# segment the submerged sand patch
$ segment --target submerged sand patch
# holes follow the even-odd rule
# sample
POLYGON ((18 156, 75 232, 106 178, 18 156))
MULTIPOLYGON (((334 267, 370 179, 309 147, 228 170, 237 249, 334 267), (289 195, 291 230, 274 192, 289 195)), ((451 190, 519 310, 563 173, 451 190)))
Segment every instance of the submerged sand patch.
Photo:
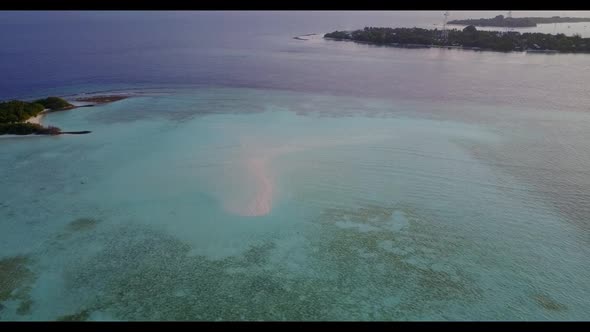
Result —
POLYGON ((99 222, 97 219, 89 218, 79 218, 67 224, 67 229, 71 231, 84 231, 89 230, 95 227, 99 222))
POLYGON ((235 214, 243 216, 264 216, 271 212, 275 182, 269 168, 269 160, 264 158, 252 158, 245 161, 244 166, 245 170, 244 175, 247 179, 253 182, 252 190, 245 190, 245 188, 240 188, 244 193, 225 203, 227 210, 235 214))
POLYGON ((537 303, 545 309, 547 310, 554 311, 561 311, 566 309, 566 307, 562 304, 557 302, 548 296, 543 294, 536 294, 532 297, 537 303))

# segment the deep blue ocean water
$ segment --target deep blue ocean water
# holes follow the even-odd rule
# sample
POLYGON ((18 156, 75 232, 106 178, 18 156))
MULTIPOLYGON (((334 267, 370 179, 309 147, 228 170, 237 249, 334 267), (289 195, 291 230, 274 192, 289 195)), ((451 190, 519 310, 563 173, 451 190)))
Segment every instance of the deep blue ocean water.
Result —
MULTIPOLYGON (((442 12, 307 12, 103 12, 1 13, 0 18, 0 99, 62 96, 70 100, 84 94, 127 94, 130 98, 104 105, 49 114, 41 121, 68 130, 92 130, 92 134, 43 137, 0 138, 0 320, 586 320, 590 309, 590 172, 589 56, 483 52, 433 49, 400 49, 322 40, 321 33, 370 25, 429 27, 441 23, 442 12), (317 32, 303 41, 292 38, 317 32)), ((504 14, 452 12, 453 18, 504 14)), ((541 13, 545 15, 585 16, 589 13, 541 13)), ((542 16, 538 13, 517 13, 513 15, 542 16)))

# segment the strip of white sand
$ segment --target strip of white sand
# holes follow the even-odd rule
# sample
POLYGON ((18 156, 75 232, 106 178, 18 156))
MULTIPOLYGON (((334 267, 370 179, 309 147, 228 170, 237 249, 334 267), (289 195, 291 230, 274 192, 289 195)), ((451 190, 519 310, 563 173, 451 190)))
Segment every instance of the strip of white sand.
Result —
MULTIPOLYGON (((25 123, 30 123, 42 125, 41 120, 47 111, 49 109, 44 109, 44 110, 34 117, 32 117, 26 120, 25 123)), ((0 135, 0 138, 13 138, 32 137, 41 137, 45 135, 27 134, 29 135, 0 135)))
POLYGON ((275 183, 269 168, 269 162, 268 158, 259 157, 259 158, 252 157, 244 161, 244 175, 245 179, 252 181, 241 193, 225 202, 226 209, 231 213, 243 216, 260 216, 267 215, 271 210, 272 206, 273 192, 275 183))
POLYGON ((45 114, 47 110, 48 109, 45 109, 36 116, 30 118, 25 121, 26 123, 30 123, 37 124, 41 125, 41 120, 42 118, 45 114))

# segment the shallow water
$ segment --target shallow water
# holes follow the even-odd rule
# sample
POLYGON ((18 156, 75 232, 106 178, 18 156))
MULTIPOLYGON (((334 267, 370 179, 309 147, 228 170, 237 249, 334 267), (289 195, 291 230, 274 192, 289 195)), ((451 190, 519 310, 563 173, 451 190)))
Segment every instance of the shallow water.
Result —
MULTIPOLYGON (((542 182, 519 174, 518 169, 535 159, 526 155, 506 160, 512 149, 535 135, 533 128, 527 135, 510 127, 500 117, 484 126, 469 117, 462 121, 427 114, 428 104, 271 90, 223 88, 177 89, 137 96, 111 104, 50 114, 43 121, 70 130, 93 130, 89 135, 7 139, 1 142, 0 166, 3 171, 0 199, 1 267, 6 280, 1 282, 2 320, 90 319, 95 320, 300 320, 556 320, 585 319, 590 308, 587 220, 574 218, 559 207, 587 204, 587 195, 561 196, 557 205, 542 182)), ((547 115, 522 111, 518 114, 529 122, 547 115)), ((544 172, 561 172, 558 164, 536 165, 544 172)), ((470 109, 472 114, 487 115, 483 106, 470 109)), ((587 116, 574 113, 562 116, 580 117, 577 122, 588 121, 587 116)), ((571 168, 587 163, 581 158, 571 168)), ((447 106, 459 112, 462 106, 447 106)))
MULTIPOLYGON (((590 252, 590 94, 588 88, 590 56, 577 54, 556 55, 428 49, 402 49, 323 40, 320 33, 381 25, 433 27, 441 22, 443 12, 206 12, 108 12, 4 12, 0 21, 5 31, 20 32, 1 34, 0 65, 0 99, 63 96, 74 99, 79 93, 128 94, 132 97, 115 103, 48 114, 42 122, 70 131, 91 130, 91 134, 50 137, 0 138, 0 320, 586 320, 590 311, 590 268, 587 263, 590 252), (318 32, 303 42, 292 37, 318 32)), ((489 17, 502 13, 452 12, 452 18, 489 17)), ((515 16, 585 16, 589 13, 519 13, 515 16)))

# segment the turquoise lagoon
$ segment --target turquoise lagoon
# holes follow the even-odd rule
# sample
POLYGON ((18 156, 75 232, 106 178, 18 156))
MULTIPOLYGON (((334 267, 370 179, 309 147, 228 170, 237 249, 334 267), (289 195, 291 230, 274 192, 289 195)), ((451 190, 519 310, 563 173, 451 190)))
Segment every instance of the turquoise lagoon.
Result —
POLYGON ((181 88, 141 93, 120 102, 47 115, 43 122, 69 130, 92 130, 92 134, 0 139, 0 274, 0 320, 47 320, 66 319, 117 320, 584 320, 590 311, 590 240, 584 207, 589 200, 585 191, 568 192, 558 183, 585 183, 588 154, 580 153, 572 160, 559 155, 560 151, 583 151, 568 143, 569 135, 576 135, 581 145, 590 117, 583 113, 501 108, 492 111, 481 105, 385 100, 276 90, 232 88, 181 88), (559 130, 564 123, 577 125, 567 132, 559 130))

